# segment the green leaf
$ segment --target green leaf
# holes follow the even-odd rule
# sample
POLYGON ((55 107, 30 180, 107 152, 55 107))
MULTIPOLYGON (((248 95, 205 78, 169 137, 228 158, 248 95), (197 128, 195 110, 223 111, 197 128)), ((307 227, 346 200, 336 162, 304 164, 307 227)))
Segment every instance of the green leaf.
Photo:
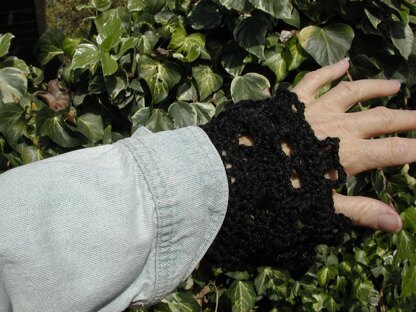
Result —
POLYGON ((80 44, 76 50, 72 62, 72 69, 88 69, 92 72, 96 72, 95 71, 100 61, 100 57, 98 48, 92 44, 80 44))
POLYGON ((275 286, 274 279, 274 274, 272 269, 268 267, 261 267, 263 268, 258 268, 259 273, 256 277, 254 281, 254 284, 256 288, 257 292, 258 295, 262 295, 266 294, 267 289, 272 291, 275 286))
POLYGON ((168 47, 176 52, 172 55, 183 62, 192 62, 196 60, 200 56, 202 51, 205 47, 205 35, 198 33, 194 33, 187 36, 185 30, 181 29, 176 31, 172 34, 171 40, 168 47))
POLYGON ((146 54, 150 54, 159 40, 159 37, 155 32, 151 31, 147 31, 142 34, 138 34, 138 49, 140 53, 146 54))
POLYGON ((407 60, 412 50, 413 42, 414 38, 412 29, 409 25, 402 22, 390 22, 390 33, 391 39, 393 43, 403 57, 407 60))
POLYGON ((98 115, 90 113, 86 113, 77 118, 77 130, 81 133, 88 139, 90 143, 94 144, 100 141, 104 138, 104 132, 103 123, 101 115, 98 115))
POLYGON ((219 8, 217 4, 209 0, 202 0, 194 7, 188 16, 189 19, 193 28, 198 30, 201 29, 214 29, 218 27, 221 23, 222 15, 219 8))
POLYGON ((404 222, 404 226, 407 230, 408 229, 414 233, 416 233, 416 207, 410 207, 403 212, 402 217, 404 222))
POLYGON ((337 267, 333 265, 329 265, 331 266, 323 266, 322 269, 321 267, 317 273, 317 278, 318 282, 322 287, 326 286, 329 282, 333 280, 337 277, 338 273, 337 267))
POLYGON ((196 103, 192 104, 194 105, 197 115, 197 125, 202 125, 208 123, 212 118, 215 114, 216 110, 216 108, 213 104, 209 103, 196 103))
POLYGON ((203 100, 216 91, 222 86, 223 80, 221 76, 213 72, 209 66, 201 65, 192 68, 192 73, 197 85, 201 101, 203 100))
POLYGON ((17 101, 26 93, 27 89, 27 79, 25 73, 18 69, 10 67, 0 69, 0 100, 4 103, 17 101))
POLYGON ((270 84, 266 77, 256 73, 248 73, 242 76, 237 76, 232 80, 231 87, 231 96, 234 102, 237 103, 243 100, 257 100, 264 99, 270 97, 270 93, 269 88, 270 88, 270 84))
POLYGON ((284 46, 279 46, 274 49, 265 51, 265 57, 266 61, 263 63, 271 70, 272 70, 276 77, 276 82, 280 82, 287 76, 288 72, 288 63, 290 58, 290 54, 284 46))
POLYGON ((298 12, 294 8, 290 0, 282 0, 278 1, 268 0, 248 0, 255 8, 263 11, 271 15, 276 18, 281 19, 298 28, 300 24, 298 12))
POLYGON ((302 29, 298 35, 299 41, 303 49, 307 51, 315 60, 321 66, 332 64, 344 58, 348 50, 350 49, 352 41, 354 37, 354 31, 350 26, 343 24, 334 24, 322 28, 315 26, 309 26, 302 29))
POLYGON ((170 90, 180 81, 181 77, 176 64, 169 62, 165 62, 161 63, 143 54, 139 59, 138 64, 138 69, 140 78, 144 79, 148 85, 150 89, 152 96, 152 103, 155 104, 159 103, 167 97, 170 90))
POLYGON ((297 37, 293 36, 286 42, 286 46, 289 48, 290 56, 291 56, 288 68, 289 72, 300 67, 303 62, 307 59, 307 54, 303 48, 301 46, 297 37))
POLYGON ((66 127, 63 119, 62 114, 53 112, 52 110, 47 107, 45 107, 38 112, 36 118, 36 125, 38 134, 42 136, 47 136, 54 142, 60 146, 66 148, 71 148, 79 146, 83 144, 83 141, 79 138, 66 127))
POLYGON ((415 255, 416 251, 416 238, 410 233, 405 230, 403 230, 396 234, 395 234, 397 242, 397 250, 396 259, 400 261, 401 260, 405 260, 410 258, 415 255))
POLYGON ((100 48, 99 50, 99 54, 102 68, 104 77, 105 76, 109 76, 113 74, 117 71, 118 67, 118 63, 117 62, 109 53, 104 51, 100 48))
POLYGON ((382 20, 371 13, 368 9, 364 9, 366 16, 367 14, 368 19, 375 29, 377 29, 379 24, 383 21, 382 20))
POLYGON ((351 61, 350 73, 354 79, 363 79, 373 77, 382 71, 381 70, 381 69, 376 62, 366 56, 367 55, 360 54, 353 58, 351 61))
POLYGON ((111 6, 111 0, 90 0, 89 4, 85 5, 81 5, 77 6, 77 9, 80 10, 85 8, 86 9, 95 9, 99 11, 104 11, 108 10, 111 6))
POLYGON ((254 306, 256 302, 256 296, 252 282, 234 280, 230 286, 227 293, 228 298, 230 298, 232 306, 232 312, 250 312, 254 306))
POLYGON ((168 296, 164 299, 163 299, 161 303, 156 306, 154 310, 156 312, 201 312, 201 307, 195 299, 191 291, 184 291, 186 292, 180 291, 182 292, 177 292, 168 296))
POLYGON ((235 39, 238 44, 243 48, 256 56, 260 59, 264 60, 264 50, 266 39, 267 32, 271 29, 271 24, 269 19, 260 13, 259 15, 251 16, 246 18, 234 28, 233 33, 235 39))
POLYGON ((13 67, 22 71, 25 75, 29 75, 31 72, 31 71, 28 65, 22 60, 18 58, 13 56, 8 56, 3 62, 3 67, 13 67))
POLYGON ((75 53, 76 49, 80 43, 81 39, 77 38, 65 38, 62 44, 62 48, 65 54, 71 57, 73 57, 74 53, 75 53))
POLYGON ((98 33, 96 40, 98 45, 106 52, 107 52, 112 48, 119 44, 121 40, 121 36, 123 32, 122 21, 119 15, 119 9, 113 9, 102 14, 94 20, 98 33))
POLYGON ((7 34, 2 34, 0 37, 0 57, 2 57, 6 55, 9 51, 11 41, 14 37, 15 36, 10 33, 5 33, 7 34))
POLYGON ((43 156, 41 150, 34 146, 32 146, 24 145, 20 150, 20 152, 21 158, 24 164, 26 164, 37 161, 43 159, 43 156))
POLYGON ((127 6, 128 10, 132 12, 137 11, 141 11, 146 8, 146 1, 142 0, 128 0, 127 6))
POLYGON ((409 297, 416 296, 416 265, 412 264, 411 266, 405 266, 402 272, 402 279, 401 286, 402 290, 400 296, 403 297, 409 297))
POLYGON ((21 106, 14 103, 7 103, 5 104, 0 104, 0 132, 3 133, 7 140, 10 145, 15 147, 19 139, 23 136, 28 136, 27 129, 26 120, 25 115, 26 115, 25 111, 21 106))
POLYGON ((246 0, 219 0, 220 3, 228 9, 230 10, 233 9, 239 11, 243 11, 245 8, 246 4, 246 0))
POLYGON ((189 126, 192 126, 197 124, 197 113, 193 104, 182 101, 179 101, 174 103, 170 106, 168 110, 168 114, 173 118, 175 125, 178 128, 189 126))
POLYGON ((59 56, 64 54, 63 45, 65 38, 64 34, 60 31, 58 29, 50 28, 41 36, 37 42, 34 47, 34 52, 41 65, 45 65, 51 61, 54 57, 59 56))
POLYGON ((234 76, 241 75, 241 74, 245 67, 244 60, 247 56, 247 52, 238 46, 235 41, 231 41, 224 47, 224 51, 221 57, 221 63, 225 70, 230 74, 234 76))

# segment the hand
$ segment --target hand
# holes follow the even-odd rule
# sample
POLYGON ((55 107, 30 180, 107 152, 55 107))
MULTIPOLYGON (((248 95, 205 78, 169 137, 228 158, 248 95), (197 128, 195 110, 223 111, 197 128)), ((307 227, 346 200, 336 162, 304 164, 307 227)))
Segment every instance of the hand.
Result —
MULTIPOLYGON (((388 133, 412 130, 416 130, 416 111, 395 110, 379 107, 365 111, 352 113, 344 113, 351 107, 357 103, 371 98, 384 97, 396 94, 400 89, 400 82, 393 80, 364 80, 349 82, 342 82, 322 96, 314 98, 321 87, 342 76, 347 72, 350 62, 346 59, 333 65, 330 65, 309 73, 295 86, 293 90, 305 105, 305 116, 318 138, 337 137, 341 140, 339 154, 341 163, 349 176, 371 169, 404 164, 416 161, 416 140, 396 137, 376 139, 370 138, 388 133)), ((398 232, 402 226, 402 221, 394 208, 380 201, 371 198, 359 196, 354 197, 341 195, 334 192, 333 198, 336 212, 341 213, 352 219, 355 224, 391 232, 398 232)))

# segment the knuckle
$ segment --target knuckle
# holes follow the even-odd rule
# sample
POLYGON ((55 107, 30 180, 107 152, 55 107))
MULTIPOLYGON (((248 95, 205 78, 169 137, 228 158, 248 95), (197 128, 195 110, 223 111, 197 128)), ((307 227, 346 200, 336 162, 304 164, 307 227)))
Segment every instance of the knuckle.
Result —
POLYGON ((319 80, 321 78, 321 74, 317 71, 312 71, 307 73, 306 73, 304 77, 304 79, 311 80, 319 80))
POLYGON ((345 81, 341 81, 338 85, 339 88, 342 93, 346 95, 356 94, 358 91, 354 84, 351 82, 345 81))
POLYGON ((394 118, 393 114, 391 110, 383 106, 378 107, 374 108, 376 114, 378 118, 382 123, 385 127, 390 128, 394 120, 394 118))

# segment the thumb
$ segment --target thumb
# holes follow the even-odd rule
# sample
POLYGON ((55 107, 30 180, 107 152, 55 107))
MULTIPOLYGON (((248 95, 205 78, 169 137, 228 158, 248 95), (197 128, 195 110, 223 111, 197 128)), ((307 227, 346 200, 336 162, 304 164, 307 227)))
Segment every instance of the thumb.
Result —
POLYGON ((400 231, 402 227, 402 220, 396 211, 388 205, 380 201, 368 197, 356 196, 347 196, 335 193, 333 196, 334 204, 336 212, 343 214, 351 219, 354 224, 380 230, 394 233, 400 231))

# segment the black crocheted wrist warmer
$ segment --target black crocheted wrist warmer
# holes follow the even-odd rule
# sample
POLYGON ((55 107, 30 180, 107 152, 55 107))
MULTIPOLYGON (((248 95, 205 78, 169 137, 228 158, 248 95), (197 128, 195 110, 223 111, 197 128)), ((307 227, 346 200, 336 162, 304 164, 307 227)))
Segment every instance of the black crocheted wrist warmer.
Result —
POLYGON ((333 138, 318 140, 304 117, 304 105, 298 100, 296 94, 280 89, 273 98, 256 102, 246 101, 229 107, 216 118, 202 128, 208 135, 221 156, 225 165, 228 178, 230 194, 227 213, 223 226, 204 258, 206 263, 228 270, 239 271, 251 270, 264 265, 287 269, 296 274, 303 274, 314 261, 314 247, 319 244, 338 244, 342 241, 343 231, 350 224, 349 219, 341 215, 335 214, 332 197, 332 189, 345 182, 346 174, 339 162, 338 152, 340 140, 333 138), (253 143, 252 147, 240 143, 238 139, 246 135, 253 143), (284 150, 283 146, 289 147, 290 153, 284 150), (297 186, 294 180, 298 180, 297 186))

